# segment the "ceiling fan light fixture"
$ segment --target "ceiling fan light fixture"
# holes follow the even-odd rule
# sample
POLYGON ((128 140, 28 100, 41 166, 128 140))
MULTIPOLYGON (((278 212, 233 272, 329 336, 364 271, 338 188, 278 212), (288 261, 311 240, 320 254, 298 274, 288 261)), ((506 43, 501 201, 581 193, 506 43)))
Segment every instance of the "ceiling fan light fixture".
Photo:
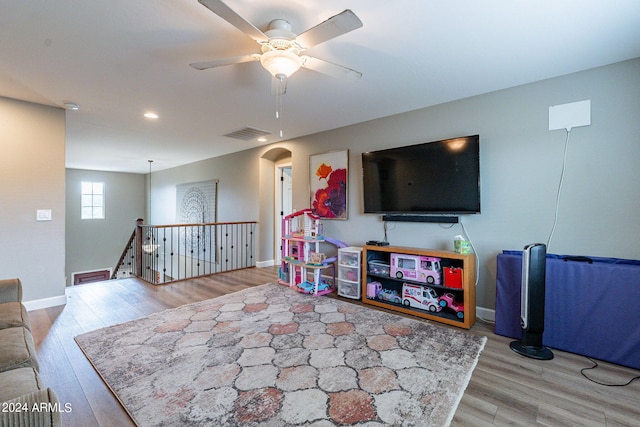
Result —
POLYGON ((297 71, 302 66, 302 59, 293 52, 285 50, 271 50, 262 54, 260 61, 263 67, 275 77, 279 75, 285 75, 287 78, 297 71))

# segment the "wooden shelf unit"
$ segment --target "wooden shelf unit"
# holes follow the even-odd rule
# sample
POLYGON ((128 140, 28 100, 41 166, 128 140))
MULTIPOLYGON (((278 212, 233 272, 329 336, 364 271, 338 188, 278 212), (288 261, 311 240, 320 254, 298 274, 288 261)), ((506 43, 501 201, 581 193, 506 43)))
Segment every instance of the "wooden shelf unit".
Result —
POLYGON ((389 246, 374 246, 366 245, 363 251, 362 278, 362 301, 365 303, 451 325, 468 329, 476 322, 476 267, 474 254, 461 254, 451 251, 389 246), (416 256, 436 257, 441 259, 442 275, 444 279, 444 269, 451 267, 461 269, 461 288, 446 287, 447 283, 435 284, 421 283, 408 278, 399 279, 394 276, 382 274, 376 274, 369 271, 369 262, 376 260, 389 263, 392 253, 416 256), (402 299, 402 287, 403 283, 417 284, 434 289, 439 296, 445 293, 452 293, 458 301, 464 303, 464 316, 461 320, 454 312, 447 307, 443 308, 440 312, 433 312, 382 300, 369 298, 367 294, 367 283, 377 281, 381 283, 383 288, 396 290, 402 299))

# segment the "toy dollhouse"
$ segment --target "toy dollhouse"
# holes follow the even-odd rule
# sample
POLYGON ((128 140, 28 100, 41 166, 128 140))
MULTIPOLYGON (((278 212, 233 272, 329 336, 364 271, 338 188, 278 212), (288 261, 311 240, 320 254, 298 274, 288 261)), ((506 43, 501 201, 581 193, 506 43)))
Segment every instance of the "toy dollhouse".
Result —
POLYGON ((283 217, 282 226, 282 261, 279 273, 279 283, 289 286, 301 292, 316 295, 323 295, 334 291, 333 284, 335 280, 335 265, 333 260, 325 258, 320 251, 320 243, 325 241, 322 231, 322 224, 318 216, 314 215, 311 209, 304 209, 283 217), (332 268, 334 280, 332 281, 322 276, 321 271, 327 268, 332 268))

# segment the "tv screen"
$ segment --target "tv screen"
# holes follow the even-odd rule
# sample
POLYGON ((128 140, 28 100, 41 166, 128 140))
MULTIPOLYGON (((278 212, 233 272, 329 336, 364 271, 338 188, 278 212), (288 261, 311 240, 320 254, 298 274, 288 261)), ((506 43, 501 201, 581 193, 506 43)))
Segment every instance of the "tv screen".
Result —
POLYGON ((475 135, 370 152, 362 153, 364 209, 364 213, 425 214, 467 214, 480 213, 479 135, 475 135))

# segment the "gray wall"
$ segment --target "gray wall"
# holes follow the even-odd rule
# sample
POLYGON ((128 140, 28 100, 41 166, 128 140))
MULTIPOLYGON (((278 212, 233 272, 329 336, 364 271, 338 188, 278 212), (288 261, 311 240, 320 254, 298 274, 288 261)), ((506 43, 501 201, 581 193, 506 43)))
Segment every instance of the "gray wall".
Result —
POLYGON ((218 179, 218 218, 218 222, 235 221, 257 221, 260 209, 259 200, 259 158, 253 153, 244 151, 237 153, 193 163, 179 167, 156 172, 152 172, 151 187, 152 187, 151 212, 150 218, 145 218, 145 222, 151 224, 173 224, 177 223, 176 212, 176 185, 218 179))
POLYGON ((67 285, 72 284, 72 274, 82 272, 115 267, 124 248, 134 229, 136 219, 144 217, 145 201, 145 175, 70 169, 66 169, 66 269, 67 285), (80 200, 81 181, 103 182, 105 186, 105 219, 81 220, 80 200))
MULTIPOLYGON (((309 153, 350 148, 350 206, 349 221, 325 221, 325 233, 355 244, 383 237, 383 227, 378 215, 362 215, 361 200, 360 155, 364 151, 472 134, 481 134, 481 168, 482 214, 461 217, 478 253, 480 271, 477 298, 479 307, 494 308, 495 302, 496 255, 505 249, 520 249, 527 243, 546 242, 553 224, 556 196, 561 171, 566 131, 548 131, 548 106, 590 99, 592 108, 591 126, 572 129, 568 148, 566 173, 560 201, 558 225, 549 249, 553 253, 640 259, 640 246, 634 243, 640 235, 640 222, 636 219, 640 206, 640 78, 640 59, 474 97, 302 138, 294 151, 294 182, 301 183, 294 190, 294 204, 301 207, 308 198, 306 186, 309 153)), ((451 249, 454 236, 463 232, 459 224, 449 229, 436 224, 390 223, 388 233, 391 244, 419 247, 451 249)))
MULTIPOLYGON (((292 152, 295 208, 309 206, 308 181, 308 155, 342 149, 350 149, 349 221, 325 221, 325 234, 353 245, 361 245, 369 239, 383 239, 383 224, 378 215, 362 214, 361 152, 472 134, 481 134, 482 214, 463 216, 462 220, 479 256, 478 307, 495 308, 496 255, 505 249, 520 249, 527 243, 546 242, 552 227, 566 135, 564 130, 548 131, 548 106, 590 99, 592 108, 592 125, 573 129, 568 148, 566 173, 560 203, 558 226, 548 252, 640 259, 640 247, 636 244, 640 231, 636 213, 640 210, 640 119, 640 58, 630 61, 495 92, 372 121, 176 168, 153 175, 153 222, 172 221, 175 215, 175 183, 220 178, 220 220, 254 220, 270 217, 262 211, 273 210, 273 204, 261 198, 273 184, 272 162, 265 161, 274 150, 286 149, 292 152)), ((389 223, 388 235, 391 244, 451 250, 454 236, 463 232, 460 224, 449 228, 437 224, 389 223)), ((257 259, 262 262, 273 258, 272 243, 261 242, 257 259)), ((273 223, 260 223, 260 236, 272 235, 273 223)))
POLYGON ((23 301, 47 300, 46 305, 64 304, 65 272, 65 215, 64 194, 65 188, 64 173, 65 151, 65 110, 0 97, 0 148, 2 152, 0 159, 0 279, 19 277, 23 284, 23 301), (36 213, 39 209, 52 211, 52 221, 36 221, 36 213))

